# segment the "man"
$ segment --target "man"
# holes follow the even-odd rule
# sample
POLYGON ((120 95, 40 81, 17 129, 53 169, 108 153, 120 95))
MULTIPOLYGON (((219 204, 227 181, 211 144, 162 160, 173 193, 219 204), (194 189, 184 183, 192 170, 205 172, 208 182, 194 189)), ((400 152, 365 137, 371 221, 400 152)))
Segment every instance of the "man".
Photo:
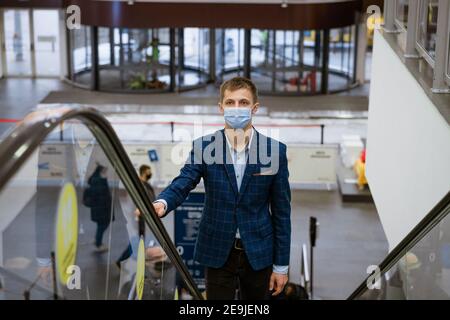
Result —
MULTIPOLYGON (((152 172, 150 166, 144 164, 140 166, 139 171, 139 175, 140 179, 144 186, 148 194, 150 201, 154 202, 155 198, 155 193, 153 188, 150 184, 149 182, 152 176, 152 172)), ((139 217, 139 233, 140 235, 144 235, 145 231, 145 223, 144 221, 140 216, 138 209, 136 213, 139 217)))
POLYGON ((206 293, 208 299, 233 300, 238 286, 242 299, 266 299, 270 290, 274 296, 281 293, 288 279, 291 225, 290 220, 290 191, 286 153, 286 145, 261 134, 253 128, 251 118, 259 108, 257 90, 254 84, 248 79, 237 77, 223 83, 220 90, 219 109, 225 120, 225 128, 213 134, 196 140, 189 158, 180 173, 162 193, 154 203, 155 211, 161 218, 183 203, 188 194, 203 177, 205 188, 205 203, 195 250, 195 260, 206 267, 206 293))
MULTIPOLYGON (((149 234, 146 239, 148 241, 146 249, 146 257, 147 261, 151 261, 156 262, 166 260, 167 257, 161 247, 156 245, 156 240, 152 234, 149 234)), ((155 193, 153 188, 149 182, 152 177, 152 170, 150 166, 144 164, 139 167, 139 175, 140 179, 144 186, 148 194, 150 201, 154 202, 155 198, 155 193)), ((138 216, 139 235, 145 236, 145 221, 141 216, 139 210, 136 210, 135 215, 138 216)))
POLYGON ((139 171, 139 175, 140 179, 144 185, 152 202, 155 200, 155 195, 153 187, 151 186, 149 182, 152 176, 152 172, 150 166, 144 164, 140 166, 139 171))
MULTIPOLYGON (((149 182, 152 176, 151 167, 144 164, 139 167, 139 177, 145 188, 149 197, 150 201, 155 201, 155 195, 153 187, 151 186, 149 182)), ((131 242, 123 252, 120 257, 116 262, 117 267, 120 269, 121 267, 121 262, 127 260, 131 256, 133 252, 131 242)), ((136 209, 135 214, 137 218, 138 222, 138 232, 139 236, 145 236, 145 221, 141 216, 139 210, 136 209)), ((154 250, 150 248, 149 251, 154 250)))

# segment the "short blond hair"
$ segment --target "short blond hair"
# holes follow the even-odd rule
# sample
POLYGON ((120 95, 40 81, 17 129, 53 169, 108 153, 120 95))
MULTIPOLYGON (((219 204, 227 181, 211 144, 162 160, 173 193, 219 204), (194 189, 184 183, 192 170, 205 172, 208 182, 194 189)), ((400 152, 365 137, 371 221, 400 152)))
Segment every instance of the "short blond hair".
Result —
POLYGON ((231 91, 235 91, 241 89, 247 89, 251 91, 253 97, 253 101, 254 103, 258 102, 258 92, 256 87, 254 83, 249 79, 242 77, 235 77, 233 78, 228 80, 222 83, 220 87, 220 102, 222 102, 224 97, 225 91, 227 90, 231 91))

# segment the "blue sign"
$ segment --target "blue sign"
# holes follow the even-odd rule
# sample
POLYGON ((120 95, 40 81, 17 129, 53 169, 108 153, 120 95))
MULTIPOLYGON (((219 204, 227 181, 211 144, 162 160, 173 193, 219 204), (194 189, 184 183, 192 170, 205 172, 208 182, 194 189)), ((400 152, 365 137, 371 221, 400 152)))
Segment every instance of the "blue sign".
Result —
POLYGON ((148 155, 151 162, 159 161, 158 160, 158 156, 156 150, 152 149, 148 151, 148 155))
POLYGON ((49 166, 50 165, 49 162, 44 163, 38 164, 38 169, 41 170, 48 170, 50 169, 49 166))
POLYGON ((182 205, 177 208, 174 215, 175 219, 174 228, 175 226, 175 245, 180 255, 187 267, 199 289, 204 290, 205 288, 205 283, 204 266, 194 262, 194 250, 203 209, 205 196, 204 193, 190 193, 182 205))

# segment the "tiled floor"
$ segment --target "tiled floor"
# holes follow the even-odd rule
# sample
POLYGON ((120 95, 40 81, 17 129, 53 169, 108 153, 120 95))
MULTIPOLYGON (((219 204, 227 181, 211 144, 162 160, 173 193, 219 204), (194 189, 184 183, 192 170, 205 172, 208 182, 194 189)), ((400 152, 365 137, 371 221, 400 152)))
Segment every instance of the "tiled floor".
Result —
MULTIPOLYGON (((84 103, 100 105, 104 104, 153 105, 172 105, 176 106, 195 105, 202 105, 217 106, 218 92, 217 88, 211 85, 197 90, 180 93, 154 94, 119 94, 100 92, 96 92, 75 88, 56 79, 0 79, 0 117, 22 117, 39 103, 84 103)), ((268 108, 272 111, 289 111, 334 110, 367 111, 368 106, 367 93, 368 85, 352 90, 352 91, 330 96, 294 97, 287 97, 265 96, 260 97, 261 105, 268 108)))
MULTIPOLYGON (((63 90, 69 90, 72 88, 57 79, 19 79, 0 79, 0 119, 21 119, 31 111, 41 101, 52 91, 63 90)), ((0 122, 0 135, 13 126, 13 124, 11 123, 0 122)))

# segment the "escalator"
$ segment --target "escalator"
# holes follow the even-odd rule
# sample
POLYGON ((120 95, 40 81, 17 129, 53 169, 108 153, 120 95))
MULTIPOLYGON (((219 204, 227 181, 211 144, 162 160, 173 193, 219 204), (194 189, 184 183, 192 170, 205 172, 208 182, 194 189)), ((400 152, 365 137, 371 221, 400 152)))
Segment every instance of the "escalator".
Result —
POLYGON ((146 191, 122 145, 108 121, 96 110, 88 108, 71 109, 65 108, 55 108, 35 112, 29 115, 4 138, 0 146, 0 215, 0 300, 41 299, 113 300, 124 299, 172 300, 182 296, 197 299, 204 299, 177 251, 167 230, 173 230, 157 217, 146 191), (91 201, 86 191, 90 185, 91 189, 91 201), (143 219, 145 226, 139 223, 139 219, 143 219))
MULTIPOLYGON (((21 121, 0 143, 0 273, 0 300, 43 299, 112 300, 125 299, 171 300, 182 298, 204 299, 188 269, 174 245, 168 232, 174 228, 157 217, 143 184, 113 128, 103 115, 94 109, 84 108, 55 108, 34 112, 21 121), (94 180, 102 182, 103 188, 97 189, 96 198, 102 199, 102 205, 92 205, 87 201, 86 190, 94 180), (145 230, 139 227, 136 209, 140 211, 145 223, 145 230)), ((379 266, 354 292, 348 299, 375 300, 409 299, 450 299, 450 192, 435 207, 385 259, 379 266)))
POLYGON ((401 242, 391 251, 383 261, 357 289, 349 296, 349 300, 450 300, 450 191, 401 242))

